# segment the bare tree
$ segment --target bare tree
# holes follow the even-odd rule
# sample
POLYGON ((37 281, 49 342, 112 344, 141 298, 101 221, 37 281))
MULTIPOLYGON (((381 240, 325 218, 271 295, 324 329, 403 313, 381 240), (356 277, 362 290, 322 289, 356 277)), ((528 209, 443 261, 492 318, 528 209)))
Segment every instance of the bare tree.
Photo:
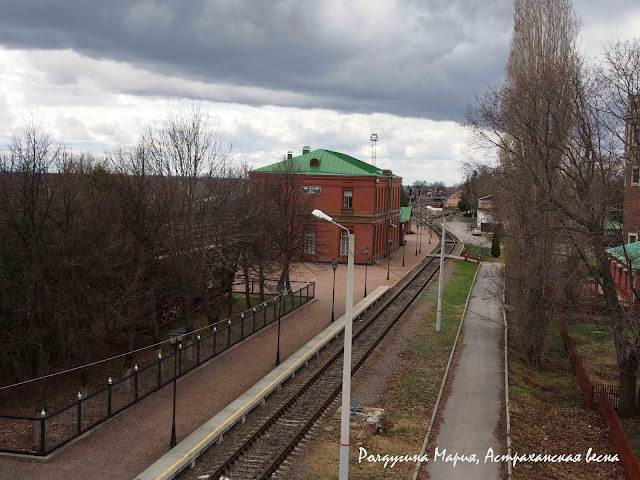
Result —
POLYGON ((554 227, 557 223, 557 215, 546 201, 548 192, 560 187, 559 168, 570 125, 575 73, 577 68, 576 43, 578 25, 569 0, 516 0, 511 51, 504 83, 488 92, 469 116, 469 126, 483 144, 499 148, 499 179, 495 193, 506 232, 505 252, 510 261, 506 268, 506 278, 510 302, 523 329, 520 340, 526 357, 532 365, 539 365, 543 351, 545 331, 553 309, 548 296, 553 285, 554 255, 559 247, 554 227))
POLYGON ((303 177, 299 172, 293 160, 285 158, 277 166, 275 172, 261 175, 262 181, 253 186, 254 197, 259 194, 259 198, 268 199, 268 224, 266 229, 267 236, 263 237, 263 251, 265 247, 273 250, 280 263, 280 271, 279 284, 285 284, 287 289, 291 290, 290 279, 290 268, 293 261, 302 254, 304 246, 305 231, 308 227, 311 212, 313 208, 313 196, 302 194, 303 177))

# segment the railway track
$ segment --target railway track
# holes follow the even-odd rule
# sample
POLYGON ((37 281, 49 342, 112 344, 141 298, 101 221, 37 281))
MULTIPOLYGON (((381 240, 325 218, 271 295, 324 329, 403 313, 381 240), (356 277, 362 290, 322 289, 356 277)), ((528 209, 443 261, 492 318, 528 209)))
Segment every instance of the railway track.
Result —
MULTIPOLYGON (((224 441, 203 453, 198 460, 198 474, 185 470, 177 477, 184 480, 199 477, 205 470, 211 480, 225 479, 238 480, 266 479, 273 474, 341 391, 343 352, 341 336, 326 347, 303 369, 283 386, 282 390, 270 396, 267 403, 246 416, 246 420, 226 434, 224 441)), ((378 307, 371 310, 353 325, 352 364, 352 375, 356 372, 437 272, 440 262, 434 257, 425 262, 412 277, 396 287, 396 292, 378 307)), ((446 240, 446 254, 451 253, 457 245, 453 236, 446 240)))

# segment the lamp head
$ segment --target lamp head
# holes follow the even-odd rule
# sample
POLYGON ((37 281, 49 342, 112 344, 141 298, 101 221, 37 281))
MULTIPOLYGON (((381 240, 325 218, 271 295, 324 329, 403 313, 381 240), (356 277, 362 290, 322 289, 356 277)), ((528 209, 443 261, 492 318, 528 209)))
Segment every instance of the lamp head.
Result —
POLYGON ((338 262, 336 260, 335 262, 331 262, 333 263, 331 264, 334 271, 337 269, 338 262))
POLYGON ((365 254, 368 255, 369 251, 369 247, 367 246, 365 246, 365 254))
POLYGON ((332 217, 329 216, 325 214, 325 213, 318 209, 316 209, 312 211, 312 215, 330 222, 332 221, 332 217))

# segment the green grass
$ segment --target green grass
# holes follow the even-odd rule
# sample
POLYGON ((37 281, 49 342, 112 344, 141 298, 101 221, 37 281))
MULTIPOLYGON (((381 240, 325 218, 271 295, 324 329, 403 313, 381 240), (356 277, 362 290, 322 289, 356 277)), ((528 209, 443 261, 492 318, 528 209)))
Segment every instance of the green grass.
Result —
MULTIPOLYGON (((466 301, 478 264, 460 261, 451 262, 453 273, 446 282, 443 297, 443 310, 441 332, 435 333, 437 294, 437 282, 433 282, 421 295, 420 302, 429 306, 428 313, 422 314, 423 323, 414 334, 412 347, 402 355, 403 361, 402 369, 389 377, 388 385, 379 404, 385 408, 385 423, 389 426, 384 435, 370 435, 364 443, 369 452, 396 454, 407 452, 419 452, 432 412, 461 319, 466 301)), ((379 478, 384 474, 384 478, 410 478, 415 465, 411 463, 397 464, 393 469, 384 471, 379 464, 357 463, 357 449, 353 449, 350 469, 354 478, 368 479, 379 478)), ((322 461, 331 462, 323 467, 313 467, 314 478, 332 478, 327 474, 318 470, 334 469, 337 462, 337 449, 331 458, 322 456, 322 461)), ((319 454, 311 457, 314 463, 321 461, 319 454)))
POLYGON ((469 255, 475 258, 482 254, 482 261, 485 262, 495 263, 499 263, 503 262, 502 257, 502 250, 501 252, 501 256, 497 258, 492 256, 490 247, 484 247, 473 245, 469 247, 469 255))
POLYGON ((619 384, 619 377, 612 329, 609 325, 597 324, 576 324, 566 327, 569 333, 576 343, 576 351, 582 357, 584 369, 592 383, 619 384))
MULTIPOLYGON (((608 325, 598 324, 577 324, 566 327, 570 335, 575 340, 577 353, 581 356, 584 369, 592 383, 610 384, 619 385, 619 379, 612 327, 608 325)), ((619 418, 635 455, 640 458, 640 418, 619 418)))

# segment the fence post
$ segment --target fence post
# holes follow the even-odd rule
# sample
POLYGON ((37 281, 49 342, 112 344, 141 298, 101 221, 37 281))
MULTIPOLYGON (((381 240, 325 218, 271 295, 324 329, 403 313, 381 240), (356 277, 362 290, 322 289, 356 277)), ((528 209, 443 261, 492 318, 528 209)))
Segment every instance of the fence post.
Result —
POLYGON ((267 302, 265 302, 261 305, 263 306, 263 311, 264 323, 263 327, 266 327, 267 313, 267 302))
POLYGON ((255 333, 256 329, 256 309, 254 306, 252 309, 252 316, 253 328, 252 333, 255 333))
POLYGON ((157 377, 158 389, 161 387, 162 383, 162 372, 161 374, 162 368, 162 354, 160 350, 158 353, 158 360, 157 377))
POLYGON ((44 408, 43 408, 40 413, 40 447, 40 451, 41 455, 45 455, 46 451, 45 439, 46 429, 46 412, 44 408))
POLYGON ((139 368, 137 364, 137 362, 134 366, 134 403, 137 402, 138 398, 138 393, 139 377, 138 379, 139 372, 139 368))
POLYGON ((313 287, 312 298, 315 298, 315 279, 313 282, 313 287))
POLYGON ((227 348, 230 348, 231 344, 231 319, 228 319, 227 325, 228 333, 228 343, 227 348))
POLYGON ((244 338, 244 320, 245 318, 244 313, 241 313, 241 317, 240 315, 241 321, 241 340, 245 339, 244 338))
POLYGON ((277 317, 276 310, 276 305, 277 301, 275 300, 279 299, 279 296, 273 299, 274 301, 273 317, 273 321, 275 321, 277 317))
POLYGON ((197 362, 196 362, 199 367, 200 363, 200 347, 201 349, 200 343, 201 339, 200 334, 197 334, 196 340, 197 342, 197 353, 196 358, 197 356, 197 362))
POLYGON ((77 396, 77 429, 78 435, 80 435, 82 430, 82 394, 79 392, 77 396))
POLYGON ((112 417, 112 378, 108 376, 107 395, 107 413, 108 417, 112 417))
POLYGON ((217 329, 215 325, 214 324, 213 331, 213 350, 212 356, 215 356, 217 352, 217 329))

